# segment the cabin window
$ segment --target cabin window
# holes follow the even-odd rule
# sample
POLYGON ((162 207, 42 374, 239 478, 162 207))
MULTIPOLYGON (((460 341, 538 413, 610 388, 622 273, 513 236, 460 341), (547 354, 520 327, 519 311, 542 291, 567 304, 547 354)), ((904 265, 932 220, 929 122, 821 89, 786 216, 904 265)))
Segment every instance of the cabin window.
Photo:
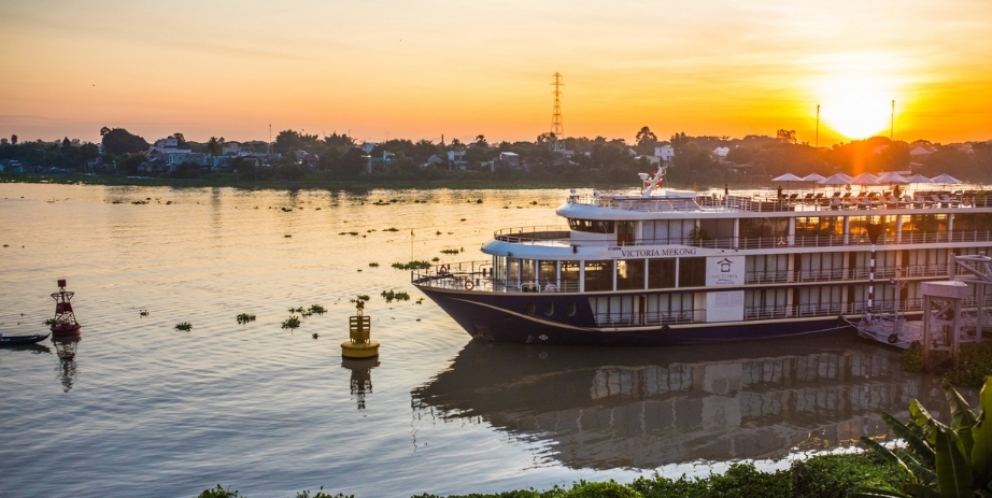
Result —
POLYGON ((613 261, 609 260, 605 261, 585 261, 585 276, 584 287, 586 292, 599 291, 608 291, 613 290, 613 261))
POLYGON ((614 232, 614 222, 612 221, 593 220, 573 219, 569 219, 568 221, 571 229, 576 231, 607 234, 614 232))
POLYGON ((635 260, 618 260, 616 264, 617 290, 644 289, 645 260, 641 259, 635 260))
POLYGON ((578 292, 579 288, 580 274, 580 263, 577 261, 560 261, 561 271, 561 279, 559 287, 560 291, 565 292, 578 292))
POLYGON ((691 232, 695 227, 695 220, 657 220, 642 222, 642 244, 651 245, 685 244, 689 240, 691 232))
POLYGON ((506 263, 506 282, 508 286, 518 286, 521 281, 521 277, 520 273, 521 269, 521 260, 514 258, 507 258, 506 263))
POLYGON ((574 316, 577 312, 577 307, 576 303, 572 302, 571 302, 567 304, 566 309, 566 314, 570 317, 574 316))
POLYGON ((675 293, 671 294, 657 294, 644 296, 644 311, 646 324, 662 324, 686 322, 694 321, 694 297, 693 293, 675 293))
POLYGON ((679 258, 679 287, 700 287, 705 286, 706 258, 679 258))
POLYGON ((526 260, 521 260, 521 285, 533 285, 535 281, 535 268, 536 260, 526 260))
POLYGON ((757 255, 748 257, 745 264, 745 283, 762 283, 783 282, 787 281, 788 273, 788 264, 790 255, 784 254, 773 254, 769 255, 757 255))
POLYGON ((780 217, 768 217, 766 218, 742 218, 740 221, 740 237, 746 239, 764 239, 770 243, 778 237, 788 235, 788 218, 780 217))
POLYGON ((796 217, 795 237, 800 240, 805 237, 818 237, 843 236, 843 217, 835 216, 811 216, 809 217, 796 217))
POLYGON ((539 262, 539 282, 543 289, 550 284, 555 284, 557 287, 557 274, 556 261, 545 261, 543 260, 539 262))
POLYGON ((648 287, 653 289, 666 288, 671 288, 675 287, 675 271, 676 259, 672 258, 664 259, 652 259, 648 260, 648 287))
POLYGON ((976 231, 985 232, 992 227, 992 214, 988 213, 960 213, 954 215, 954 231, 976 231))
POLYGON ((844 304, 843 297, 843 288, 840 286, 817 286, 815 287, 803 287, 799 289, 799 296, 798 311, 801 315, 808 316, 812 315, 817 316, 835 316, 843 313, 844 304))
POLYGON ((543 313, 544 315, 549 317, 553 315, 555 310, 555 308, 554 303, 550 302, 544 304, 543 309, 543 313))
POLYGON ((723 240, 733 239, 734 235, 735 219, 701 219, 699 224, 701 233, 705 234, 708 239, 723 240))
POLYGON ((635 240, 635 232, 636 228, 634 222, 620 221, 616 222, 617 228, 617 245, 626 245, 633 244, 635 240))

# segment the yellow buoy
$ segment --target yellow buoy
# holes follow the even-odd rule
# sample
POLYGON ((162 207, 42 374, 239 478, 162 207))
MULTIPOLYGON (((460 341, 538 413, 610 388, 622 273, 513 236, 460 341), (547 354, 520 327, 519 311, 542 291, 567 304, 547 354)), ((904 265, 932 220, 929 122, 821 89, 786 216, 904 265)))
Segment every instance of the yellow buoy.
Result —
POLYGON ((379 353, 379 343, 370 340, 370 317, 363 315, 364 301, 358 299, 356 307, 358 315, 349 317, 350 340, 346 341, 341 344, 343 358, 361 359, 368 358, 376 358, 379 353))

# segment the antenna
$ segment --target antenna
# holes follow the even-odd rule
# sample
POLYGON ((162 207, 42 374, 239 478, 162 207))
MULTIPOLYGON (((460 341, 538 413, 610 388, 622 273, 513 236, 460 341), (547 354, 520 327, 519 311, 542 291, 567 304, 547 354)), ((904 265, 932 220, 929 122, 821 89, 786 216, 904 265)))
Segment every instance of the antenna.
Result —
POLYGON ((816 126, 815 145, 818 149, 818 136, 819 132, 820 110, 820 104, 817 104, 816 109, 816 126))
POLYGON ((890 142, 893 138, 894 134, 894 116, 895 100, 891 101, 890 125, 890 142))
POLYGON ((554 81, 552 84, 554 87, 554 102, 551 127, 550 131, 552 136, 550 147, 553 152, 562 152, 564 149, 564 145, 561 141, 564 137, 564 133, 561 110, 561 101, 562 92, 561 87, 565 85, 562 81, 563 76, 558 72, 553 74, 554 81))

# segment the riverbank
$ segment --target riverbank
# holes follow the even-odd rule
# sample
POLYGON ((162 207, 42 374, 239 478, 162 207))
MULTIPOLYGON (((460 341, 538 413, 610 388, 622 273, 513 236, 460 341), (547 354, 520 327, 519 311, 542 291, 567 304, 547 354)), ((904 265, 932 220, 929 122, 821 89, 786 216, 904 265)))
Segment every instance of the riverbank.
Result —
MULTIPOLYGON (((0 183, 73 184, 115 186, 162 186, 180 188, 226 187, 247 190, 323 190, 366 191, 374 189, 416 190, 443 189, 465 190, 482 189, 508 190, 515 189, 558 189, 579 188, 624 189, 638 187, 637 177, 606 181, 580 177, 558 178, 541 178, 530 176, 505 177, 497 175, 460 172, 449 172, 438 178, 400 178, 377 175, 346 180, 332 179, 317 172, 297 181, 281 180, 241 180, 230 174, 214 173, 197 179, 181 178, 105 175, 61 174, 40 174, 0 172, 0 183)), ((675 185, 676 188, 691 188, 692 186, 675 185)), ((738 185, 734 188, 751 188, 751 186, 738 185)))
MULTIPOLYGON (((789 469, 770 473, 758 471, 751 463, 733 464, 725 474, 692 479, 683 476, 678 479, 669 479, 657 475, 639 478, 629 483, 580 481, 569 487, 555 487, 542 491, 527 489, 488 494, 449 495, 445 498, 724 498, 732 497, 747 498, 757 497, 770 498, 839 498, 851 496, 858 487, 867 487, 897 491, 899 483, 906 479, 896 465, 870 453, 854 453, 815 456, 794 462, 789 469)), ((197 498, 246 498, 233 488, 224 488, 219 485, 202 493, 197 498)), ((314 493, 309 490, 299 492, 295 498, 354 498, 354 495, 331 494, 321 489, 314 493)), ((436 494, 423 493, 411 498, 441 498, 436 494)))

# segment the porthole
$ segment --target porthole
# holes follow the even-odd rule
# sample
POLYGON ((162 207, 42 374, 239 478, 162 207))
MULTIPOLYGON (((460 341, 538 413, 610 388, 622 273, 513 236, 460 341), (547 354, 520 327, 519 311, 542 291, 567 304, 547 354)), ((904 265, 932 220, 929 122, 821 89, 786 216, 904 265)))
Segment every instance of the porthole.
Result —
POLYGON ((572 302, 567 304, 566 310, 566 314, 571 317, 571 316, 575 316, 577 309, 576 303, 572 302))
POLYGON ((544 305, 543 309, 543 313, 544 315, 549 317, 553 315, 555 310, 555 308, 554 303, 550 302, 549 302, 544 305))
POLYGON ((524 306, 524 313, 528 315, 534 315, 536 311, 536 305, 532 303, 526 303, 524 306))

